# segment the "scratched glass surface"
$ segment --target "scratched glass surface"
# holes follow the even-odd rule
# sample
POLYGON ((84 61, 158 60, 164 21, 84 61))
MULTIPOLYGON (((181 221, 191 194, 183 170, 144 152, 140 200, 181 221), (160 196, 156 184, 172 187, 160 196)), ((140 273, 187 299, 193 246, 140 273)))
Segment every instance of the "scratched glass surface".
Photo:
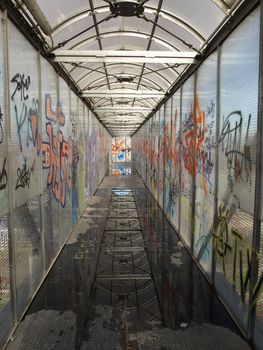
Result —
POLYGON ((181 135, 182 133, 181 162, 181 186, 180 209, 180 231, 183 238, 190 248, 191 245, 192 233, 192 215, 193 195, 192 190, 195 167, 194 158, 194 139, 193 135, 194 131, 193 108, 194 104, 194 78, 192 75, 183 86, 182 91, 182 102, 181 106, 182 110, 181 135))
POLYGON ((171 124, 172 118, 171 114, 172 102, 172 98, 171 98, 166 102, 165 109, 165 115, 164 136, 164 171, 163 192, 163 196, 164 210, 167 214, 169 206, 170 191, 172 189, 170 188, 171 174, 171 158, 170 160, 171 151, 170 153, 171 147, 171 124))
POLYGON ((162 209, 163 207, 164 187, 164 170, 165 150, 165 142, 164 138, 165 126, 165 107, 164 105, 160 108, 159 121, 159 130, 158 151, 158 161, 159 159, 158 166, 159 173, 158 180, 158 201, 162 209))
POLYGON ((39 104, 38 54, 14 25, 10 22, 9 39, 9 73, 10 95, 10 108, 11 146, 10 150, 11 158, 11 178, 13 186, 12 190, 13 202, 13 207, 16 208, 23 204, 29 199, 40 194, 41 190, 41 139, 38 126, 40 117, 39 104))
POLYGON ((195 162, 195 205, 194 228, 194 254, 208 275, 211 273, 212 253, 212 237, 214 213, 214 193, 215 183, 214 179, 215 175, 216 143, 216 97, 217 61, 217 51, 206 60, 198 71, 197 78, 197 90, 195 98, 195 122, 196 128, 195 141, 196 145, 195 162))
POLYGON ((250 307, 249 302, 249 288, 250 282, 249 271, 251 264, 251 258, 253 227, 253 220, 255 185, 257 120, 258 110, 258 78, 259 56, 259 9, 257 9, 235 30, 223 45, 221 50, 220 85, 220 109, 218 146, 219 150, 219 179, 218 194, 219 198, 218 209, 218 224, 214 231, 216 260, 216 286, 242 327, 246 330, 247 322, 247 311, 250 307))
POLYGON ((171 178, 170 187, 169 204, 167 208, 167 212, 168 217, 176 229, 179 230, 179 226, 180 202, 180 145, 181 120, 180 101, 180 88, 173 96, 172 106, 172 110, 171 141, 170 157, 171 169, 171 178))

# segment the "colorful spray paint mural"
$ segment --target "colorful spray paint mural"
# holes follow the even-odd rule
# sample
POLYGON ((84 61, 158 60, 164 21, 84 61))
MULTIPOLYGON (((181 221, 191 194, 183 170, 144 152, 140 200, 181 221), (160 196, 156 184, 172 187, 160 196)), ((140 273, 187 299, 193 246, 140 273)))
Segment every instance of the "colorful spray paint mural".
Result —
POLYGON ((131 162, 131 138, 129 137, 116 137, 112 138, 112 152, 111 150, 112 158, 112 163, 125 162, 131 162))
MULTIPOLYGON (((257 148, 258 96, 259 48, 259 10, 257 9, 229 36, 220 49, 219 60, 217 52, 213 53, 199 68, 195 75, 191 76, 173 96, 172 107, 170 101, 166 101, 165 112, 166 123, 160 134, 159 147, 155 147, 157 133, 155 127, 159 111, 146 123, 148 134, 143 127, 134 135, 132 140, 136 169, 142 173, 141 158, 148 158, 144 163, 147 168, 146 173, 149 178, 146 182, 154 197, 159 199, 160 207, 162 203, 162 194, 164 194, 164 211, 169 219, 197 260, 200 267, 216 287, 217 291, 244 332, 248 329, 250 317, 254 317, 252 310, 256 306, 254 334, 254 341, 260 349, 263 341, 263 227, 261 224, 261 240, 258 249, 253 245, 253 237, 258 235, 259 229, 255 230, 255 192, 256 160, 257 148), (156 189, 156 181, 162 182, 162 148, 164 138, 164 180, 163 187, 156 189), (146 152, 141 146, 140 139, 147 139, 150 151, 146 152), (258 275, 253 279, 252 266, 258 266, 258 275), (156 149, 159 149, 159 162, 156 161, 156 149)), ((263 216, 261 212, 260 221, 263 216)))

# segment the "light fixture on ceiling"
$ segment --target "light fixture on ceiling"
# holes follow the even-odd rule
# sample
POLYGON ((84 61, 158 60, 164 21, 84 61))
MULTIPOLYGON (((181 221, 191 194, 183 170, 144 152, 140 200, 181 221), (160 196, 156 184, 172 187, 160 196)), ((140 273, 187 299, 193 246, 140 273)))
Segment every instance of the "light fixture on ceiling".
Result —
POLYGON ((144 4, 150 0, 137 1, 135 0, 103 0, 106 2, 110 5, 110 10, 112 14, 112 15, 119 16, 127 17, 140 16, 143 14, 144 10, 144 4))

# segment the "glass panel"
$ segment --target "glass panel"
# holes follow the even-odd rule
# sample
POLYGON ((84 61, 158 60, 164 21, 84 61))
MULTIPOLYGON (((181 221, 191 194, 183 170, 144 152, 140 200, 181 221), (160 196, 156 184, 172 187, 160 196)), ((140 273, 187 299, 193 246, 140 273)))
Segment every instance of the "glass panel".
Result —
POLYGON ((164 184, 164 169, 165 149, 164 139, 165 121, 165 106, 163 105, 160 110, 160 114, 159 135, 159 143, 158 145, 159 149, 158 153, 159 161, 159 172, 158 187, 159 203, 161 208, 163 208, 163 204, 164 184))
POLYGON ((14 211, 14 230, 15 252, 15 274, 16 282, 17 308, 18 318, 20 317, 30 300, 32 295, 42 278, 43 274, 43 269, 41 249, 40 222, 40 205, 39 207, 40 197, 36 197, 24 204, 14 211))
POLYGON ((171 112, 172 104, 172 100, 171 98, 166 102, 165 111, 165 117, 164 138, 164 155, 165 153, 164 162, 164 211, 167 216, 170 211, 171 202, 170 201, 171 189, 170 185, 171 179, 171 150, 172 146, 171 141, 171 123, 172 119, 171 112))
POLYGON ((78 185, 79 207, 79 211, 80 215, 82 214, 85 209, 85 110, 84 105, 80 100, 79 102, 79 115, 78 142, 79 162, 78 181, 78 185))
POLYGON ((216 100, 217 86, 216 82, 217 78, 217 53, 213 53, 202 65, 198 71, 197 80, 197 90, 195 100, 196 140, 196 170, 195 193, 195 206, 194 229, 194 254, 208 275, 211 275, 212 251, 212 239, 214 212, 215 166, 216 146, 216 100))
POLYGON ((255 183, 257 118, 258 106, 258 80, 259 58, 259 10, 256 10, 235 30, 223 45, 221 57, 220 108, 219 143, 219 151, 218 226, 215 230, 214 238, 216 250, 216 269, 215 280, 217 288, 241 326, 246 330, 249 292, 249 272, 251 260, 255 183))
POLYGON ((39 93, 38 62, 38 53, 30 44, 13 24, 9 21, 9 67, 10 89, 10 112, 11 134, 11 177, 13 188, 12 192, 14 208, 18 207, 31 198, 41 193, 41 136, 39 130, 40 121, 39 120, 39 93))
POLYGON ((71 138, 72 132, 72 126, 70 120, 70 91, 68 86, 66 82, 61 78, 59 78, 59 105, 61 109, 61 117, 59 121, 59 125, 58 138, 60 147, 59 162, 57 165, 58 170, 57 172, 58 176, 58 180, 56 192, 56 197, 59 201, 61 206, 61 238, 63 242, 71 231, 72 227, 72 165, 72 142, 71 138))
POLYGON ((169 202, 170 200, 168 215, 172 223, 177 230, 179 230, 179 220, 180 198, 180 147, 181 149, 180 142, 180 131, 181 125, 180 116, 181 112, 180 105, 180 90, 174 94, 172 102, 172 108, 171 143, 171 172, 170 193, 169 202))
POLYGON ((0 326, 1 324, 0 331, 0 348, 3 343, 12 327, 12 315, 11 302, 10 279, 9 256, 9 233, 7 221, 7 216, 5 216, 0 219, 0 326))
POLYGON ((57 159, 55 151, 55 141, 57 138, 57 116, 52 119, 52 115, 56 114, 58 109, 57 102, 57 86, 58 78, 56 73, 52 67, 43 59, 41 59, 41 73, 42 105, 42 167, 43 195, 42 199, 43 203, 43 218, 45 243, 46 267, 48 267, 56 255, 60 247, 61 242, 60 233, 60 204, 56 194, 56 165, 57 159))
POLYGON ((182 96, 182 155, 181 166, 182 170, 181 177, 181 195, 180 228, 181 235, 189 247, 191 246, 192 232, 192 217, 193 195, 192 191, 193 189, 193 178, 195 174, 194 147, 195 143, 193 111, 194 99, 194 75, 183 85, 182 96))
POLYGON ((76 95, 70 90, 70 104, 71 108, 70 113, 71 133, 72 151, 72 166, 71 170, 72 178, 71 190, 72 212, 72 223, 73 225, 77 223, 79 216, 79 198, 78 183, 79 161, 79 130, 80 126, 79 124, 78 103, 78 99, 76 95))

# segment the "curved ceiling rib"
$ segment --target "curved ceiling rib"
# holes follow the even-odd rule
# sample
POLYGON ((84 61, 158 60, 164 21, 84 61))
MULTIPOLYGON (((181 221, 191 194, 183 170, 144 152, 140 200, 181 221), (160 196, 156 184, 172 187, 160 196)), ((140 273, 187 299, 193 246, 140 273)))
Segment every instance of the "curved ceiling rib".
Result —
POLYGON ((230 9, 230 8, 225 1, 221 0, 211 0, 214 4, 224 12, 224 14, 227 14, 230 9))
MULTIPOLYGON (((159 101, 154 100, 154 102, 152 103, 147 99, 148 100, 144 100, 136 98, 136 103, 140 103, 142 107, 149 107, 154 108, 155 104, 159 101)), ((103 98, 97 98, 97 101, 96 106, 98 107, 102 107, 110 105, 108 103, 109 97, 105 97, 103 98), (103 99, 103 104, 98 104, 102 101, 103 99)), ((129 100, 129 103, 133 101, 132 100, 131 98, 125 98, 125 101, 129 100)), ((122 105, 118 103, 116 103, 119 105, 122 105)))
MULTIPOLYGON (((139 74, 136 76, 135 76, 127 71, 128 72, 122 73, 124 72, 115 72, 114 75, 110 73, 108 73, 108 76, 116 79, 118 76, 122 76, 122 75, 134 77, 139 77, 139 74)), ((96 72, 90 72, 81 76, 80 78, 75 81, 79 84, 80 84, 85 80, 91 76, 92 74, 96 74, 96 72)), ((164 83, 164 84, 168 85, 168 87, 173 83, 165 77, 159 73, 159 74, 156 73, 157 76, 158 74, 159 79, 163 81, 164 83)), ((145 75, 143 78, 146 80, 153 81, 153 79, 145 78, 145 75)), ((107 66, 106 64, 107 69, 109 68, 108 64, 107 66)), ((115 66, 118 66, 118 64, 115 64, 115 66)), ((91 84, 93 81, 92 79, 91 84)), ((142 67, 141 65, 140 68, 142 67)), ((154 72, 153 73, 154 75, 154 72)))
MULTIPOLYGON (((102 39, 119 36, 135 37, 145 39, 149 39, 150 34, 145 32, 139 32, 128 30, 130 31, 112 31, 103 33, 100 33, 100 39, 102 39)), ((165 40, 165 39, 158 36, 154 36, 155 42, 159 44, 172 51, 175 50, 175 51, 179 51, 181 50, 174 45, 165 40)), ((86 38, 88 39, 83 40, 80 42, 69 48, 72 49, 80 49, 81 47, 90 43, 94 43, 94 40, 97 40, 97 35, 93 35, 93 36, 86 38)))
MULTIPOLYGON (((191 25, 185 20, 167 11, 161 10, 158 15, 170 21, 174 24, 178 25, 185 30, 194 37, 202 44, 205 42, 204 36, 195 28, 191 25)), ((55 36, 69 26, 87 17, 92 15, 92 11, 88 10, 84 10, 67 18, 58 24, 53 27, 52 35, 55 36)), ((109 6, 101 6, 94 9, 95 14, 100 13, 109 12, 109 6)), ((152 7, 145 6, 145 13, 155 13, 156 9, 152 7)))
MULTIPOLYGON (((175 66, 179 66, 177 65, 171 66, 165 63, 166 67, 160 69, 155 70, 149 67, 149 63, 145 69, 149 71, 143 74, 145 75, 154 74, 155 74, 162 78, 166 79, 171 85, 173 81, 171 81, 166 77, 159 72, 161 71, 168 70, 172 72, 178 78, 179 74, 174 67, 175 66)), ((99 68, 94 69, 87 67, 83 64, 73 68, 68 72, 71 74, 76 70, 86 69, 90 71, 90 72, 86 74, 91 74, 92 72, 96 72, 100 74, 105 74, 99 70, 103 68, 103 66, 97 67, 99 68)), ((141 69, 141 64, 131 63, 125 63, 127 64, 122 64, 122 67, 128 67, 132 68, 137 67, 135 68, 141 69)), ((116 63, 108 63, 107 66, 109 68, 113 68, 116 66, 120 66, 116 63)), ((130 73, 125 73, 125 75, 127 74, 128 75, 130 73)), ((130 75, 134 76, 134 73, 130 75)), ((140 74, 136 74, 137 77, 140 74)), ((113 74, 108 74, 111 75, 113 74)))
MULTIPOLYGON (((144 84, 145 87, 148 88, 150 87, 152 89, 148 89, 153 92, 155 91, 156 92, 164 91, 165 93, 166 89, 157 83, 147 78, 143 78, 143 80, 152 84, 153 86, 144 84), (154 89, 153 85, 154 86, 156 87, 154 89)), ((101 77, 101 78, 96 79, 91 82, 87 85, 85 85, 82 89, 83 92, 92 88, 92 89, 96 89, 96 87, 91 85, 95 83, 95 84, 101 82, 105 80, 105 77, 101 77)), ((116 85, 123 84, 123 83, 116 82, 114 81, 115 82, 110 82, 111 87, 116 84, 116 85)), ((128 87, 135 85, 137 86, 137 83, 133 82, 129 82, 128 85, 128 87)), ((100 84, 99 87, 103 87, 106 85, 104 84, 100 84)), ((111 78, 110 76, 109 79, 111 78)), ((168 87, 170 86, 169 84, 168 87)))
MULTIPOLYGON (((210 42, 213 34, 229 16, 230 12, 241 0, 199 0, 195 2, 191 0, 149 0, 142 4, 142 14, 134 11, 142 0, 112 0, 96 1, 97 6, 94 5, 95 0, 78 0, 74 3, 60 0, 53 0, 54 4, 43 0, 37 0, 47 18, 53 25, 50 42, 44 44, 52 46, 49 51, 55 56, 54 61, 60 63, 79 89, 83 91, 83 96, 90 104, 99 120, 106 121, 107 128, 117 135, 119 131, 117 122, 122 120, 124 135, 134 132, 129 129, 128 122, 134 119, 140 124, 148 117, 151 112, 155 112, 164 96, 170 92, 172 87, 187 70, 189 66, 189 61, 176 60, 168 62, 169 55, 179 56, 185 54, 186 57, 193 53, 205 54, 205 48, 210 42), (102 50, 106 58, 110 58, 110 49, 120 58, 120 50, 125 51, 122 56, 127 58, 109 63, 110 59, 100 60, 95 52, 102 50), (94 62, 86 63, 81 54, 75 58, 74 53, 82 50, 93 50, 95 58, 94 62), (147 55, 140 61, 133 59, 136 51, 146 52, 151 51, 150 55, 160 56, 162 61, 146 59, 147 55), (63 47, 67 48, 69 60, 59 61, 59 51, 63 47), (113 7, 122 2, 122 10, 114 11, 113 7), (92 49, 98 45, 99 50, 92 49), (110 20, 117 16, 117 20, 110 20), (203 14, 206 13, 205 22, 203 14), (174 63, 185 62, 182 64, 174 63)), ((198 55, 191 63, 195 64, 199 59, 198 55)))

